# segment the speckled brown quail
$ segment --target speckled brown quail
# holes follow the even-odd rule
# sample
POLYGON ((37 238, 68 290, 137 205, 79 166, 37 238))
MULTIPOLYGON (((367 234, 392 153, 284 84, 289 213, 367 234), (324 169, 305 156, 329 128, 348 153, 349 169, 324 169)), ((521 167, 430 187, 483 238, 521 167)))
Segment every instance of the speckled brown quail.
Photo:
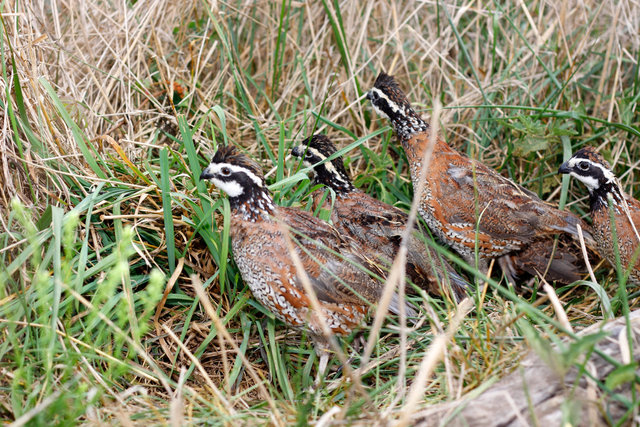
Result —
MULTIPOLYGON (((302 159, 305 166, 312 167, 313 177, 313 184, 322 184, 334 191, 336 196, 331 215, 332 223, 339 231, 352 237, 360 242, 372 256, 380 258, 383 264, 389 265, 398 252, 402 236, 409 216, 399 208, 377 200, 354 186, 344 167, 342 157, 336 157, 329 161, 325 160, 337 152, 336 147, 326 135, 317 134, 304 140, 302 144, 293 148, 291 152, 295 156, 302 159)), ((425 239, 429 239, 416 224, 414 234, 410 236, 407 247, 407 274, 414 283, 433 294, 441 295, 453 291, 453 295, 458 299, 465 297, 468 284, 437 251, 428 246, 425 239)), ((318 195, 313 199, 315 203, 322 198, 318 195)))
POLYGON ((640 284, 640 201, 630 197, 623 192, 608 162, 593 147, 587 146, 577 151, 567 162, 561 165, 558 172, 571 175, 587 186, 590 197, 590 209, 593 222, 593 235, 600 253, 604 257, 613 265, 617 265, 612 229, 612 223, 615 227, 620 263, 627 270, 633 261, 630 269, 629 281, 635 284, 640 284), (609 202, 613 210, 613 223, 610 215, 609 202))
MULTIPOLYGON (((562 233, 577 234, 576 224, 580 224, 585 232, 587 240, 591 241, 588 225, 572 213, 561 211, 539 199, 537 195, 501 175, 487 166, 456 151, 440 138, 436 137, 430 164, 427 173, 424 191, 419 202, 419 211, 433 233, 443 242, 449 245, 473 266, 477 250, 481 269, 486 269, 487 260, 497 259, 508 279, 512 281, 515 270, 513 266, 519 252, 542 239, 552 248, 554 235, 562 233)), ((411 106, 406 96, 392 76, 381 72, 367 96, 376 111, 390 120, 393 128, 407 156, 414 188, 417 188, 424 155, 429 143, 430 127, 411 106)), ((546 266, 540 265, 540 273, 547 271, 546 266)), ((565 281, 570 282, 576 275, 570 275, 565 281)), ((548 270, 554 270, 553 259, 548 270)))
MULTIPOLYGON (((359 325, 372 305, 378 302, 383 290, 382 284, 370 276, 366 270, 376 271, 375 265, 361 255, 362 250, 356 241, 344 236, 328 223, 313 216, 308 212, 293 208, 276 206, 267 188, 260 167, 247 156, 240 153, 232 146, 218 148, 211 162, 203 171, 199 178, 209 180, 228 195, 231 210, 230 229, 233 256, 243 279, 257 300, 288 325, 309 330, 321 342, 321 328, 292 259, 281 227, 286 226, 294 247, 320 303, 325 318, 331 330, 338 335, 346 335, 359 325)), ((396 293, 389 308, 393 312, 398 313, 400 303, 396 293)), ((407 317, 417 317, 416 311, 405 302, 407 317)))

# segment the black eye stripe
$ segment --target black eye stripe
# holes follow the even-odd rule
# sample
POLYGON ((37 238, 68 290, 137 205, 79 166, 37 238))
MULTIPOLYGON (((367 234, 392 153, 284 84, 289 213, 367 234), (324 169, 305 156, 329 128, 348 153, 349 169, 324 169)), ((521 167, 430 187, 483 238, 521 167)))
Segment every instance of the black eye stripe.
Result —
POLYGON ((322 161, 325 159, 317 156, 311 155, 310 154, 307 158, 310 162, 314 164, 322 161))

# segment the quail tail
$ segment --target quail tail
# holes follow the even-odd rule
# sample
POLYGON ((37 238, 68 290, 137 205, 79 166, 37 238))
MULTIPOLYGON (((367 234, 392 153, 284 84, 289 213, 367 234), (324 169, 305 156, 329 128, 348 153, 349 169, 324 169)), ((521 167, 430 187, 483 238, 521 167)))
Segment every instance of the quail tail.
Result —
POLYGON ((453 271, 449 271, 447 277, 452 291, 455 298, 458 303, 468 296, 468 291, 469 283, 461 276, 457 273, 453 271))
MULTIPOLYGON (((418 312, 407 302, 405 302, 405 313, 408 321, 413 324, 417 322, 418 316, 418 312)), ((389 311, 397 315, 401 314, 400 313, 400 302, 398 294, 394 292, 389 307, 389 311)))
POLYGON ((533 276, 543 276, 549 283, 554 281, 564 284, 569 284, 579 280, 586 273, 586 269, 578 256, 579 250, 572 242, 568 236, 560 239, 557 246, 554 251, 554 243, 553 239, 544 239, 533 243, 525 249, 515 254, 505 256, 500 258, 501 264, 505 261, 511 266, 508 270, 502 270, 510 273, 508 279, 514 283, 515 278, 524 274, 529 274, 533 276))
POLYGON ((590 248, 595 248, 596 244, 591 232, 591 227, 584 221, 572 213, 564 212, 565 214, 560 225, 552 225, 552 229, 560 230, 569 233, 577 239, 579 236, 577 225, 579 224, 582 230, 582 234, 584 238, 586 245, 590 248))

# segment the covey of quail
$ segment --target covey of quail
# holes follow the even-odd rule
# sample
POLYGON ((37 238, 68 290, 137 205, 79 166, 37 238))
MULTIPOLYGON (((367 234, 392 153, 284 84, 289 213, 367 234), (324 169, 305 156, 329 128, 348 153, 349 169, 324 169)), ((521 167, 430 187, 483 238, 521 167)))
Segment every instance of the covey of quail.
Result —
MULTIPOLYGON (((370 276, 367 270, 375 270, 375 266, 361 255, 362 250, 354 240, 344 236, 328 223, 317 218, 305 211, 293 208, 276 206, 266 186, 263 174, 257 163, 231 146, 219 148, 199 178, 210 181, 228 195, 231 210, 230 229, 233 256, 243 279, 257 300, 288 325, 309 330, 317 341, 322 343, 320 324, 301 282, 302 278, 292 259, 283 229, 286 229, 322 309, 322 314, 331 330, 338 335, 346 335, 359 325, 372 305, 378 302, 383 290, 382 284, 370 276)), ((400 302, 396 293, 389 309, 398 314, 400 302)), ((416 317, 416 311, 404 301, 408 317, 416 317)), ((321 355, 321 372, 326 364, 326 353, 321 355)))
MULTIPOLYGON (((588 225, 572 213, 561 211, 540 199, 536 194, 515 183, 482 163, 456 151, 440 138, 436 136, 431 159, 427 172, 424 190, 419 201, 419 211, 431 230, 440 240, 453 248, 468 262, 473 265, 477 251, 481 269, 486 269, 487 260, 496 259, 510 282, 519 268, 528 268, 520 261, 532 262, 529 258, 519 260, 517 253, 542 240, 541 248, 553 248, 554 236, 563 233, 577 234, 576 225, 580 224, 585 231, 586 239, 591 239, 588 225)), ((406 96, 392 76, 381 72, 367 96, 377 113, 388 118, 407 156, 414 188, 417 188, 425 152, 429 145, 431 130, 429 124, 413 109, 406 96)), ((569 275, 564 275, 567 266, 563 259, 547 259, 534 269, 538 274, 546 273, 558 280, 570 282, 578 277, 575 265, 569 275)))
MULTIPOLYGON (((365 249, 384 264, 389 265, 398 252, 403 233, 409 216, 401 209, 378 200, 355 187, 345 169, 342 157, 335 157, 331 160, 326 160, 338 151, 327 135, 318 134, 304 140, 302 144, 292 149, 292 155, 302 159, 305 166, 312 167, 313 177, 313 184, 322 184, 335 192, 336 197, 332 207, 331 217, 333 225, 341 232, 359 241, 365 249)), ((458 300, 466 295, 467 282, 455 271, 451 265, 426 243, 427 237, 416 224, 414 233, 410 235, 407 245, 407 274, 413 283, 434 294, 452 293, 458 300)), ((314 196, 314 204, 323 199, 318 195, 314 196)))

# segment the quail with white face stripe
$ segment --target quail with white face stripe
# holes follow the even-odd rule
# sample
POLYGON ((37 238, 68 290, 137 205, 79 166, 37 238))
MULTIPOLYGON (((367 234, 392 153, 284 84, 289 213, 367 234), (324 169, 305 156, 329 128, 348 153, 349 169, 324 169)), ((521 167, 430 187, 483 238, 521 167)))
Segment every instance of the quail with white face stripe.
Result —
MULTIPOLYGON (((407 214, 398 208, 380 201, 357 189, 352 183, 344 167, 342 157, 336 157, 331 160, 325 161, 338 151, 327 135, 318 134, 304 140, 301 145, 293 147, 291 154, 302 159, 305 166, 313 168, 313 184, 322 184, 334 190, 336 196, 331 215, 332 222, 338 230, 359 241, 372 257, 380 259, 383 264, 390 265, 397 254, 408 218, 407 214)), ((465 297, 468 284, 438 252, 430 247, 425 241, 429 238, 417 224, 414 232, 407 244, 408 253, 406 269, 408 277, 417 285, 433 294, 440 295, 448 294, 458 299, 465 297)), ((321 192, 314 193, 314 211, 319 200, 327 200, 321 192)))
POLYGON ((629 281, 635 284, 640 284, 640 237, 638 233, 640 229, 640 202, 626 195, 622 190, 608 162, 592 147, 588 146, 579 150, 566 162, 561 165, 558 172, 572 176, 587 186, 590 197, 590 209, 593 222, 593 234, 600 254, 608 260, 612 265, 616 266, 616 242, 618 248, 621 266, 630 270, 629 281), (614 225, 617 241, 614 241, 612 225, 614 225), (611 219, 609 204, 613 212, 613 223, 611 219))
MULTIPOLYGON (((261 169, 255 162, 232 147, 220 147, 199 178, 209 180, 228 194, 231 209, 230 234, 234 259, 243 278, 257 300, 288 325, 310 331, 318 343, 322 342, 318 313, 314 313, 310 300, 303 288, 300 276, 290 255, 289 248, 283 229, 289 230, 289 236, 294 243, 294 249, 301 262, 320 303, 323 315, 334 334, 347 335, 361 323, 370 307, 378 302, 383 290, 382 284, 367 272, 381 273, 376 266, 361 254, 365 253, 357 242, 341 234, 329 224, 302 210, 275 205, 265 183, 261 169)), ((398 313, 401 302, 395 293, 389 310, 398 313)), ((404 300, 407 316, 416 318, 417 312, 404 300)), ((323 372, 327 359, 327 354, 321 351, 321 364, 319 372, 323 372)))
MULTIPOLYGON (((580 224, 585 231, 589 242, 588 226, 572 213, 561 211, 539 199, 537 195, 496 172, 483 164, 456 151, 440 138, 436 136, 423 193, 419 202, 419 211, 433 233, 443 242, 450 246, 473 266, 477 252, 481 269, 486 269, 488 259, 496 259, 511 282, 521 269, 534 274, 546 275, 547 280, 556 280, 569 283, 580 278, 578 266, 567 265, 567 257, 558 258, 554 249, 554 235, 566 233, 577 236, 576 224, 580 224), (520 260, 520 254, 538 240, 545 240, 548 245, 536 245, 540 248, 548 247, 546 262, 531 265, 529 256, 520 260)), ((425 151, 429 146, 431 128, 411 106, 406 96, 394 78, 381 72, 367 96, 376 110, 388 118, 406 154, 414 187, 417 188, 425 151)))

